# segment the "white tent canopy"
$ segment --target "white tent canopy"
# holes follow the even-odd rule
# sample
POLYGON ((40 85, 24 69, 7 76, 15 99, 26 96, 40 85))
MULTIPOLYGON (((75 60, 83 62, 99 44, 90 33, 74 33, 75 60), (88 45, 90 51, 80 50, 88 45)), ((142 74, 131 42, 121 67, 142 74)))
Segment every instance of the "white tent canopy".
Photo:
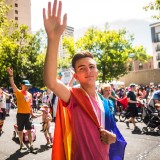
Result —
POLYGON ((115 81, 110 82, 110 84, 120 85, 124 85, 125 83, 121 81, 117 81, 113 80, 115 81))
POLYGON ((119 81, 114 80, 109 83, 112 84, 113 84, 116 89, 120 87, 120 86, 124 86, 126 84, 124 82, 120 81, 119 81))
MULTIPOLYGON (((77 84, 72 87, 74 88, 79 88, 80 86, 80 84, 77 84)), ((96 83, 97 88, 100 84, 97 80, 96 83)))

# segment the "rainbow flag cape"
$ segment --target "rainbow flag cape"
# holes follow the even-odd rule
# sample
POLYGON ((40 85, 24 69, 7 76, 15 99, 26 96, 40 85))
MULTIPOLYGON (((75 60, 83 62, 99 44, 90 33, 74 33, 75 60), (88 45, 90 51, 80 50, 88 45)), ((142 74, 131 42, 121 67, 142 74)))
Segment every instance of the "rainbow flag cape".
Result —
MULTIPOLYGON (((52 150, 52 160, 71 160, 71 155, 73 155, 72 151, 72 129, 70 123, 70 115, 69 111, 67 107, 63 107, 63 101, 59 100, 57 109, 56 120, 54 135, 54 138, 52 150)), ((117 138, 116 142, 115 143, 110 145, 109 154, 109 156, 110 160, 123 160, 124 156, 125 146, 126 148, 126 142, 117 127, 112 114, 109 107, 108 106, 108 102, 104 97, 99 94, 100 97, 103 103, 105 111, 105 129, 112 132, 116 134, 117 138)), ((81 107, 82 107, 87 114, 89 118, 91 118, 95 124, 98 128, 100 127, 98 121, 91 104, 89 98, 88 98, 83 90, 79 88, 71 88, 71 93, 78 102, 80 106, 81 107)))

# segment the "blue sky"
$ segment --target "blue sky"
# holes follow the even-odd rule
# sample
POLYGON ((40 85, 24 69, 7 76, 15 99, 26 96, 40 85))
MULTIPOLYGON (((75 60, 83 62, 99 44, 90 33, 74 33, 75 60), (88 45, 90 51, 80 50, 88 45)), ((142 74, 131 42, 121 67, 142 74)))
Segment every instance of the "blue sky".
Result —
MULTIPOLYGON (((142 7, 146 5, 150 2, 154 0, 97 0, 62 0, 63 4, 63 11, 67 13, 68 15, 68 25, 73 27, 76 29, 89 26, 107 22, 111 22, 117 20, 140 19, 150 19, 151 15, 151 13, 149 12, 145 12, 142 7)), ((43 23, 42 12, 43 7, 47 7, 48 1, 50 0, 31 0, 31 4, 32 24, 32 31, 36 31, 43 27, 43 23)), ((53 2, 53 0, 49 1, 53 2)))

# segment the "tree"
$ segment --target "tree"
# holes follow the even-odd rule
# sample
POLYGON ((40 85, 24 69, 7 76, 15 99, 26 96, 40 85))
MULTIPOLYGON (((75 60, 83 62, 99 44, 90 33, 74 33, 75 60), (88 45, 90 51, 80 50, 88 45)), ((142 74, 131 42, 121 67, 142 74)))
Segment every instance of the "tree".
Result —
POLYGON ((132 35, 127 35, 127 31, 125 29, 117 30, 119 31, 111 30, 105 28, 105 30, 99 30, 94 27, 90 27, 85 33, 84 36, 80 38, 75 42, 69 38, 70 39, 65 38, 64 43, 64 45, 68 54, 69 54, 71 59, 75 53, 79 50, 87 50, 93 53, 95 58, 97 62, 97 66, 99 70, 99 80, 103 82, 107 81, 111 81, 114 79, 118 79, 122 76, 128 73, 131 69, 131 63, 129 60, 129 55, 130 53, 134 53, 134 59, 144 59, 148 58, 145 52, 145 49, 141 46, 134 47, 133 48, 132 43, 134 39, 132 35), (143 54, 143 58, 141 58, 142 56, 143 54))
POLYGON ((45 49, 45 44, 43 40, 44 35, 44 31, 40 30, 34 34, 30 33, 30 31, 26 25, 22 25, 20 26, 12 20, 8 20, 6 16, 10 8, 10 7, 5 4, 4 0, 0 0, 0 16, 1 14, 0 23, 0 69, 1 67, 0 74, 0 80, 1 86, 7 87, 9 84, 9 80, 8 75, 6 71, 7 67, 9 66, 13 67, 14 71, 15 84, 16 83, 19 87, 21 79, 29 79, 34 87, 42 87, 44 86, 42 76, 44 60, 45 54, 43 53, 44 47, 45 49))
POLYGON ((156 13, 152 16, 155 20, 156 19, 159 20, 160 18, 160 0, 154 0, 154 2, 150 2, 147 6, 143 7, 145 11, 149 11, 149 10, 158 12, 156 13))
POLYGON ((0 77, 1 83, 5 86, 6 86, 6 82, 8 82, 8 76, 6 72, 7 65, 8 66, 10 66, 14 68, 15 84, 19 85, 22 79, 29 79, 33 85, 34 86, 40 87, 44 86, 43 83, 42 75, 44 60, 44 54, 41 53, 41 49, 42 45, 40 33, 42 33, 42 31, 40 31, 33 35, 29 33, 28 28, 27 26, 23 25, 22 24, 19 28, 15 26, 15 28, 9 29, 7 34, 4 34, 3 38, 1 39, 0 50, 0 66, 1 68, 0 73, 2 76, 0 77))
POLYGON ((7 16, 6 16, 11 8, 12 7, 5 4, 5 0, 0 0, 0 28, 2 24, 6 21, 7 21, 7 16))

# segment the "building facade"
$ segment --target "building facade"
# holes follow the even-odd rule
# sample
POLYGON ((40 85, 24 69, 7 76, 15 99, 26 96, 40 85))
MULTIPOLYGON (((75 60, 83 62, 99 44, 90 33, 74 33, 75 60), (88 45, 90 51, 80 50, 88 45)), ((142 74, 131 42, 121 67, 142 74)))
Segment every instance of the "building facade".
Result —
POLYGON ((67 54, 65 50, 63 45, 63 41, 64 37, 74 37, 74 28, 70 26, 67 26, 62 36, 61 37, 60 43, 59 46, 59 57, 63 59, 65 59, 67 56, 67 54))
MULTIPOLYGON (((31 27, 31 0, 6 0, 6 4, 8 5, 12 5, 12 8, 8 14, 8 18, 13 20, 17 22, 18 24, 19 25, 24 24, 28 26, 30 31, 32 30, 31 27)), ((65 59, 66 55, 65 48, 64 50, 63 43, 63 38, 65 37, 69 37, 69 36, 73 37, 74 35, 74 28, 69 26, 67 26, 61 38, 59 46, 59 57, 65 59)))
POLYGON ((153 59, 154 69, 158 69, 159 68, 160 70, 160 22, 158 22, 150 25, 151 29, 152 47, 153 45, 153 59))
POLYGON ((136 71, 147 70, 154 69, 153 58, 152 56, 151 58, 146 61, 148 62, 142 62, 138 60, 132 62, 132 71, 136 71))
POLYGON ((126 86, 133 82, 139 84, 143 84, 147 85, 151 83, 152 82, 156 85, 160 84, 160 22, 158 22, 150 25, 151 31, 151 35, 153 51, 153 55, 151 59, 149 59, 146 63, 142 63, 138 61, 134 61, 133 63, 134 69, 126 75, 120 78, 119 80, 124 82, 126 86))
POLYGON ((17 22, 19 26, 20 25, 24 24, 28 26, 30 31, 31 31, 31 0, 6 0, 6 4, 8 5, 12 5, 12 8, 8 14, 8 18, 13 20, 17 22))

